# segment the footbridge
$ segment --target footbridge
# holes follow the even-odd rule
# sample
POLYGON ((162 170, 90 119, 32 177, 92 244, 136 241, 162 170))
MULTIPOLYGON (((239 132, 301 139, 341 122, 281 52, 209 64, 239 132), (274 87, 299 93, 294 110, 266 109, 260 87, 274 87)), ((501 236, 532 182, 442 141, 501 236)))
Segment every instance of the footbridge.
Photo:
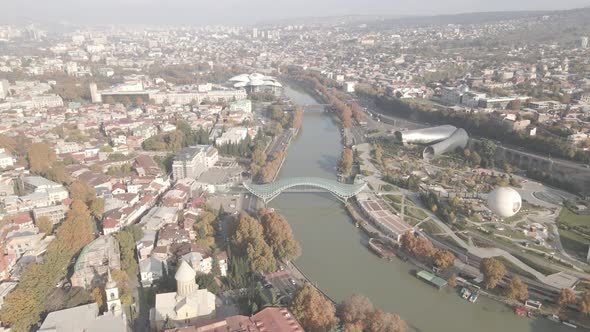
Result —
POLYGON ((348 199, 353 197, 365 189, 367 183, 351 184, 346 184, 338 182, 334 180, 316 177, 293 177, 281 179, 267 184, 255 184, 244 182, 243 185, 251 194, 261 199, 266 204, 278 196, 285 191, 292 191, 291 188, 298 188, 302 191, 316 191, 329 192, 346 204, 348 199), (305 190, 305 188, 312 188, 317 190, 305 190))

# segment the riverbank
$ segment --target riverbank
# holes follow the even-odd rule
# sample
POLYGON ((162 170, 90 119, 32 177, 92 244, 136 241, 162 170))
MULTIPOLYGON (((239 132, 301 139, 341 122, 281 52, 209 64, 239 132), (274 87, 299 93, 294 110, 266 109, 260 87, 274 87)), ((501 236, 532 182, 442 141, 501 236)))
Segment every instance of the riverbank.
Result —
MULTIPOLYGON (((363 231, 372 239, 375 238, 385 242, 393 246, 397 246, 397 258, 404 262, 408 262, 418 269, 431 271, 432 267, 427 265, 413 257, 398 246, 366 218, 363 217, 362 212, 356 210, 360 207, 352 203, 346 204, 346 209, 351 217, 359 227, 363 231)), ((504 305, 512 310, 524 304, 521 302, 507 298, 498 290, 487 291, 479 288, 479 286, 466 280, 459 283, 457 287, 450 287, 455 290, 460 286, 478 289, 479 294, 504 305)), ((533 313, 535 317, 549 317, 554 315, 556 311, 555 307, 549 309, 545 306, 538 310, 534 310, 529 308, 527 310, 533 313)), ((590 329, 590 325, 575 319, 570 319, 566 321, 572 323, 579 327, 586 329, 590 329)), ((455 264, 456 268, 458 268, 459 274, 463 273, 470 274, 473 272, 468 269, 463 269, 462 266, 469 266, 462 264, 455 264)), ((391 262, 391 260, 383 260, 384 263, 391 262)))
MULTIPOLYGON (((463 331, 496 332, 500 330, 540 332, 569 332, 573 330, 543 319, 523 319, 515 315, 511 309, 484 296, 474 304, 460 298, 455 292, 439 291, 426 285, 414 275, 417 268, 414 264, 395 259, 387 263, 366 248, 369 238, 356 224, 342 204, 326 193, 284 193, 276 198, 269 204, 288 220, 302 249, 302 254, 296 261, 297 266, 314 284, 337 303, 349 298, 353 293, 366 295, 381 310, 398 313, 408 324, 408 332, 452 332, 463 331)), ((342 150, 340 123, 324 112, 306 112, 302 131, 292 143, 284 164, 277 179, 301 176, 334 178, 342 150)), ((319 103, 300 89, 294 90, 287 86, 284 92, 298 105, 310 105, 319 103)))

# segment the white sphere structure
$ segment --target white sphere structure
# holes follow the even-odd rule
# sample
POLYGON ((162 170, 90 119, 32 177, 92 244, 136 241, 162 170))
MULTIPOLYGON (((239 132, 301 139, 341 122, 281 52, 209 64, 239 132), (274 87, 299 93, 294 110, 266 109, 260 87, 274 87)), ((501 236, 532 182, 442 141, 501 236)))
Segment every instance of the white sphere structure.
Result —
POLYGON ((512 216, 516 214, 520 209, 522 205, 522 200, 520 194, 515 190, 509 187, 499 187, 494 190, 488 195, 487 202, 488 207, 494 213, 502 218, 507 218, 512 216))

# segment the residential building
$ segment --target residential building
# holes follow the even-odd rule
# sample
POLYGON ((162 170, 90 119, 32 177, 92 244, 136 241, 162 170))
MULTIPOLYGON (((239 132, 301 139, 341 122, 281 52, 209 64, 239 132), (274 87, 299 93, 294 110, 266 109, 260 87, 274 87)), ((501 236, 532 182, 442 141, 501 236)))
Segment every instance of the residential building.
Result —
POLYGON ((173 178, 176 180, 187 178, 196 178, 206 170, 217 162, 218 158, 218 152, 213 146, 201 145, 189 147, 182 150, 175 156, 172 167, 173 178))
POLYGON ((35 222, 38 222, 40 218, 46 216, 51 220, 54 225, 59 223, 64 220, 65 220, 66 216, 66 212, 68 211, 68 205, 56 205, 54 206, 42 207, 33 209, 33 215, 35 222))
POLYGON ((229 144, 237 144, 246 138, 248 134, 248 129, 244 127, 231 127, 215 140, 215 144, 218 146, 229 144))
POLYGON ((14 164, 13 158, 4 148, 0 148, 0 168, 5 168, 12 167, 14 164))

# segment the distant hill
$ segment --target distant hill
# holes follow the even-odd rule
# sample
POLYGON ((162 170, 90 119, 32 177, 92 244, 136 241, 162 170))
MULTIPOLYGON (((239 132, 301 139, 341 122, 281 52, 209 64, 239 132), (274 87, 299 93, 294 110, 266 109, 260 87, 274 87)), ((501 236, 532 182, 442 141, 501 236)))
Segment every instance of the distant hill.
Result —
POLYGON ((487 12, 465 13, 448 15, 426 16, 401 17, 388 19, 378 22, 374 22, 371 26, 388 27, 416 26, 433 25, 460 24, 473 24, 493 22, 514 19, 530 17, 534 17, 546 15, 550 15, 554 11, 508 11, 504 12, 487 12))

